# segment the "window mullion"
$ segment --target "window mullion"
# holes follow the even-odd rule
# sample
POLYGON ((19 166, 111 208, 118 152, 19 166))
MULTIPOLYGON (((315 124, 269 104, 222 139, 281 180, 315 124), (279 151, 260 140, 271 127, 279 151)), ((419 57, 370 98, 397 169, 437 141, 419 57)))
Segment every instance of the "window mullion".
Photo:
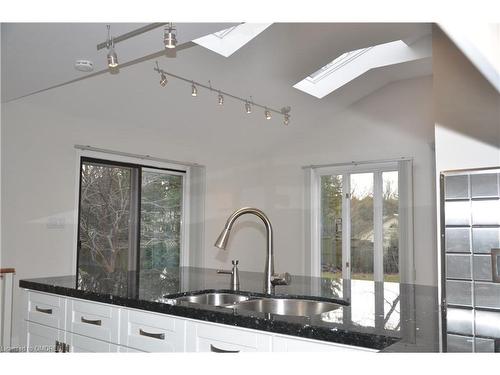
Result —
POLYGON ((343 218, 342 227, 342 279, 350 279, 351 277, 351 231, 350 199, 350 174, 343 174, 342 177, 343 184, 342 185, 342 214, 343 218))
POLYGON ((383 186, 382 171, 378 171, 374 173, 374 281, 382 282, 384 280, 383 259, 383 186))
POLYGON ((137 258, 138 226, 139 222, 138 222, 139 200, 140 190, 138 184, 138 169, 134 167, 131 171, 130 205, 129 224, 129 232, 128 261, 128 271, 137 271, 137 258))

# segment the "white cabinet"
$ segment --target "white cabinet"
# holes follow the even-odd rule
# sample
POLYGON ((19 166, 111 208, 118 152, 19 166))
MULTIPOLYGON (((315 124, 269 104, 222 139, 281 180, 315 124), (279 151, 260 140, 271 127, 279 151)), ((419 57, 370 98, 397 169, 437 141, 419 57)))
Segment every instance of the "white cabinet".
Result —
POLYGON ((66 326, 67 331, 109 342, 118 344, 119 336, 120 316, 119 318, 120 309, 112 305, 79 300, 75 299, 68 299, 67 304, 67 321, 66 326))
POLYGON ((186 351, 191 352, 269 352, 271 349, 271 344, 272 336, 258 331, 245 329, 237 327, 231 327, 213 323, 200 323, 188 320, 186 332, 186 351))
POLYGON ((64 335, 65 333, 64 331, 51 327, 45 326, 41 324, 31 322, 27 322, 26 343, 27 351, 32 352, 54 352, 59 351, 59 343, 63 343, 65 339, 64 335))
POLYGON ((334 343, 322 342, 317 340, 313 340, 298 338, 292 338, 279 335, 273 336, 273 344, 272 351, 275 352, 333 352, 337 351, 344 352, 376 352, 376 350, 334 343))
POLYGON ((88 337, 68 332, 66 338, 65 342, 68 346, 66 351, 74 353, 101 353, 118 352, 118 345, 88 337))
POLYGON ((123 353, 144 353, 144 351, 142 351, 135 349, 123 346, 118 346, 118 352, 123 353))
POLYGON ((185 352, 185 333, 186 321, 166 315, 139 311, 128 309, 122 309, 122 320, 119 344, 132 348, 148 352, 185 352))
POLYGON ((352 346, 271 333, 250 329, 190 319, 89 301, 30 291, 25 292, 25 302, 26 344, 30 351, 56 351, 56 342, 61 343, 58 351, 83 352, 265 352, 296 352, 355 351, 374 352, 375 350, 352 346))

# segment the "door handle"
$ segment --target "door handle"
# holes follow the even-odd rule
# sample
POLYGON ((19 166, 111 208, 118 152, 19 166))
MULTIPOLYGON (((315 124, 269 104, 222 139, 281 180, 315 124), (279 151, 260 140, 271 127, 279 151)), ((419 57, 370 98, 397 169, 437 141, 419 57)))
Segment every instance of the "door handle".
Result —
POLYGON ((35 310, 38 312, 44 313, 47 314, 52 314, 53 310, 49 308, 41 308, 37 306, 35 306, 35 310))
POLYGON ((163 333, 152 333, 145 331, 141 329, 139 329, 139 333, 140 335, 153 338, 163 340, 165 339, 165 334, 163 333))
POLYGON ((100 320, 93 320, 87 319, 82 316, 81 318, 81 322, 88 324, 90 324, 100 326, 102 325, 102 321, 100 320))
POLYGON ((226 350, 218 348, 215 346, 211 344, 210 346, 210 350, 211 352, 220 353, 238 353, 241 351, 237 350, 226 350))

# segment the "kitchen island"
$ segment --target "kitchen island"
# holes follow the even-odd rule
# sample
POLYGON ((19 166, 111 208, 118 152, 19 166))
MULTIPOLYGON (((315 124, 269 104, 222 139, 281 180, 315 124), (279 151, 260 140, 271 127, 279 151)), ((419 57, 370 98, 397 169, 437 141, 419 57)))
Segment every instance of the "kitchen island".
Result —
MULTIPOLYGON (((75 276, 62 276, 20 280, 19 287, 26 289, 26 328, 35 323, 48 324, 62 332, 71 332, 83 337, 93 336, 78 328, 96 330, 96 339, 106 344, 103 351, 112 344, 127 350, 160 351, 162 347, 140 347, 134 344, 133 331, 137 331, 139 339, 164 339, 168 332, 184 331, 184 337, 165 347, 165 351, 201 351, 205 338, 199 337, 206 325, 216 329, 237 329, 223 334, 245 340, 245 335, 255 333, 248 344, 237 345, 233 343, 224 346, 220 340, 213 339, 230 351, 250 349, 258 351, 307 350, 307 346, 299 345, 293 339, 320 344, 319 346, 310 346, 311 350, 357 349, 367 351, 439 351, 439 310, 437 300, 437 288, 419 285, 297 276, 293 276, 290 285, 275 286, 273 298, 299 298, 337 303, 339 308, 311 316, 292 316, 240 310, 225 307, 174 301, 177 297, 215 291, 233 293, 228 275, 217 274, 216 270, 190 267, 182 267, 152 272, 130 273, 122 280, 84 280, 75 276), (173 323, 169 322, 170 331, 160 332, 158 324, 144 321, 141 313, 150 313, 156 318, 171 317, 173 323), (58 312, 62 315, 57 322, 42 319, 58 312), (97 312, 85 306, 86 301, 94 302, 97 312), (102 336, 103 328, 109 328, 102 336)), ((263 273, 240 271, 240 294, 250 297, 263 297, 263 273)), ((209 349, 219 348, 207 343, 209 349)))

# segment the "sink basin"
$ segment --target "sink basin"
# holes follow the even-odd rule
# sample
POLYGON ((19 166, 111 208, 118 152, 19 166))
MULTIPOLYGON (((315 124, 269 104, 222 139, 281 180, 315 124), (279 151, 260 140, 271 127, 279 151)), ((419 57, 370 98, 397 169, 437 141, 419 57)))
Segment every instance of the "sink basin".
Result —
POLYGON ((178 297, 173 300, 180 302, 185 302, 215 306, 220 306, 236 304, 245 301, 249 300, 249 297, 244 295, 229 293, 225 293, 212 292, 208 293, 205 293, 194 295, 178 297))
POLYGON ((245 311, 253 311, 263 313, 268 313, 280 315, 303 316, 311 316, 338 309, 343 306, 335 303, 309 300, 299 299, 265 298, 261 299, 249 300, 238 303, 233 306, 236 310, 245 311))

